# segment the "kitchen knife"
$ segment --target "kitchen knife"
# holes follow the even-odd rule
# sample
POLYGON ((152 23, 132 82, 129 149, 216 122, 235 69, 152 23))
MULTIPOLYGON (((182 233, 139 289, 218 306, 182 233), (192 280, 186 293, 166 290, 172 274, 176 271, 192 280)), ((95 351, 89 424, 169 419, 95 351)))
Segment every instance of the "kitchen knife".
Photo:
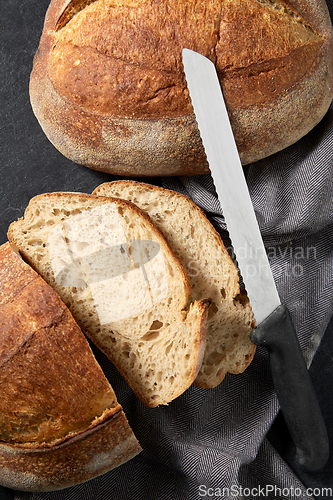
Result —
POLYGON ((251 339, 254 344, 266 347, 269 353, 270 365, 272 377, 282 412, 295 446, 290 460, 303 470, 308 472, 321 469, 327 461, 329 454, 328 436, 323 418, 290 315, 286 306, 281 303, 272 274, 243 171, 215 67, 209 59, 189 49, 183 49, 182 55, 186 79, 193 107, 206 155, 239 267, 257 324, 251 333, 251 339))

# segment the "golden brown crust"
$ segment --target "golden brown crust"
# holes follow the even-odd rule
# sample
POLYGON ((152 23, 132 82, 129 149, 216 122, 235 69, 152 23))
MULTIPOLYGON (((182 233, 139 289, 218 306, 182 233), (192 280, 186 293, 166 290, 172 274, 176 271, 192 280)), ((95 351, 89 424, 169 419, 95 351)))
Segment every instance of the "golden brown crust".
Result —
POLYGON ((65 16, 71 4, 64 11, 55 28, 55 45, 50 53, 48 73, 57 93, 86 110, 123 118, 153 119, 191 114, 192 110, 183 73, 180 54, 183 46, 195 50, 215 61, 228 105, 230 109, 246 107, 274 99, 279 94, 289 89, 307 73, 318 55, 323 39, 284 1, 273 3, 269 1, 237 0, 198 2, 175 2, 171 0, 158 4, 146 2, 145 9, 139 9, 140 2, 100 2, 81 2, 81 7, 75 15, 65 16), (92 33, 91 26, 96 27, 92 33))
POLYGON ((84 7, 61 28, 55 30, 54 39, 56 44, 50 53, 48 73, 57 92, 77 105, 87 110, 121 118, 156 119, 163 117, 183 116, 192 112, 182 68, 181 51, 183 46, 188 46, 210 58, 214 58, 214 48, 217 42, 220 5, 219 0, 207 0, 203 2, 169 0, 165 2, 156 2, 100 0, 84 7), (90 26, 95 26, 93 33, 90 26))
POLYGON ((215 0, 180 2, 173 0, 142 2, 138 0, 52 0, 46 16, 44 28, 31 77, 30 92, 33 109, 47 136, 64 155, 91 168, 127 176, 188 175, 209 172, 190 102, 181 65, 181 50, 184 46, 204 54, 216 63, 241 158, 244 164, 263 158, 292 144, 316 125, 327 111, 333 95, 333 43, 332 26, 324 0, 291 0, 288 4, 282 0, 226 0, 222 3, 215 0))
POLYGON ((323 39, 298 15, 296 11, 283 2, 277 3, 263 0, 259 3, 247 0, 224 0, 219 40, 216 48, 217 66, 224 93, 230 109, 247 107, 260 104, 267 101, 272 101, 277 95, 289 90, 294 85, 308 72, 315 60, 323 43, 323 39), (243 39, 239 39, 239 32, 244 33, 243 39), (234 30, 237 24, 238 30, 234 30))
MULTIPOLYGON (((313 0, 293 0, 288 3, 281 1, 281 9, 285 7, 288 13, 291 8, 295 12, 289 14, 291 19, 291 30, 281 23, 280 28, 283 40, 281 45, 278 37, 266 37, 264 46, 268 53, 268 62, 272 64, 267 69, 256 61, 249 66, 249 73, 254 69, 254 78, 248 79, 246 85, 239 88, 239 93, 235 91, 236 106, 228 106, 236 140, 243 163, 249 163, 281 150, 297 141, 313 128, 325 114, 331 102, 333 95, 333 37, 332 26, 325 2, 313 0), (242 92, 250 102, 245 106, 239 105, 242 92), (264 95, 263 101, 258 98, 259 93, 264 95), (255 92, 255 86, 261 90, 255 92), (275 58, 276 53, 281 55, 275 58), (247 91, 250 85, 251 92, 247 91)), ((239 85, 236 78, 224 79, 221 84, 233 89, 239 85)), ((276 8, 280 3, 263 2, 276 8)), ((255 28, 264 29, 260 24, 255 28)), ((266 27, 266 35, 271 30, 266 27)))
POLYGON ((2 395, 0 403, 0 482, 6 486, 19 489, 58 489, 95 476, 107 470, 104 465, 97 464, 88 471, 103 434, 111 447, 107 453, 109 469, 114 457, 114 466, 132 457, 140 448, 128 424, 114 392, 96 361, 87 342, 68 309, 48 284, 13 251, 7 242, 0 247, 0 369, 2 385, 2 395), (60 449, 65 449, 64 454, 75 467, 85 469, 86 476, 72 472, 68 466, 60 473, 64 463, 60 449), (128 457, 125 450, 121 460, 117 456, 116 446, 122 446, 122 433, 129 442, 128 457))
POLYGON ((106 472, 118 466, 137 455, 141 449, 130 428, 122 410, 118 408, 104 422, 72 438, 60 445, 47 448, 35 449, 0 443, 0 483, 9 488, 27 491, 51 491, 70 487, 86 481, 106 472))
POLYGON ((117 406, 116 396, 99 368, 83 335, 65 305, 51 288, 11 250, 8 244, 0 248, 0 278, 4 275, 0 308, 1 319, 0 352, 0 365, 2 385, 0 439, 7 442, 24 443, 28 442, 51 443, 63 438, 69 434, 85 430, 95 418, 109 408, 117 406), (16 275, 20 276, 19 285, 14 280, 16 275), (30 395, 33 386, 33 397, 30 395), (15 394, 15 405, 13 400, 15 394))

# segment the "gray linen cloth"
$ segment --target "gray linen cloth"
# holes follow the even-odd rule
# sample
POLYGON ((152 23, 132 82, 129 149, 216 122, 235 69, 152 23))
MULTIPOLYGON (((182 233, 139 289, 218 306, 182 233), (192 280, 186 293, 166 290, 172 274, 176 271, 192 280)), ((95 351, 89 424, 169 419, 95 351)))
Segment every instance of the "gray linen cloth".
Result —
MULTIPOLYGON (((266 436, 279 410, 277 398, 271 381, 267 353, 258 347, 253 362, 243 374, 226 376, 225 380, 215 389, 204 390, 193 386, 168 406, 151 409, 145 407, 135 396, 108 360, 95 349, 95 354, 116 392, 118 398, 143 449, 141 454, 117 469, 84 484, 58 492, 42 493, 16 493, 16 500, 123 500, 197 500, 203 498, 239 499, 243 498, 298 499, 311 499, 304 486, 292 470, 271 445, 266 436)), ((332 259, 333 237, 333 106, 317 127, 295 145, 271 157, 246 167, 246 178, 280 297, 291 313, 307 363, 310 365, 333 312, 333 270, 332 259)), ((162 179, 164 186, 185 193, 204 209, 215 226, 226 237, 225 225, 219 204, 214 195, 214 186, 210 175, 162 179)), ((328 3, 332 13, 333 2, 328 3)))

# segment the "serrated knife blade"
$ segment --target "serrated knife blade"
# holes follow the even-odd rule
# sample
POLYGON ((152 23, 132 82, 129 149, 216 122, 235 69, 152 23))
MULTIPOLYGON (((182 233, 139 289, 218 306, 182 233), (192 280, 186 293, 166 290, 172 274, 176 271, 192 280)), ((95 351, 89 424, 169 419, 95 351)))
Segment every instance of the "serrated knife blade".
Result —
POLYGON ((258 325, 280 305, 280 301, 270 267, 245 179, 226 108, 215 68, 209 59, 199 55, 194 57, 187 50, 183 55, 190 95, 199 127, 201 137, 220 202, 223 202, 223 212, 236 256, 256 320, 258 325), (200 58, 201 70, 199 75, 197 65, 198 57, 200 58), (209 98, 202 98, 202 93, 206 97, 209 91, 209 98))
POLYGON ((251 332, 251 340, 256 344, 268 348, 272 377, 282 411, 295 445, 289 460, 304 470, 311 471, 322 469, 329 457, 329 446, 326 428, 291 318, 286 306, 281 303, 272 273, 248 189, 218 77, 214 64, 207 58, 191 50, 184 48, 182 53, 184 70, 191 99, 204 148, 238 264, 257 324, 256 328, 251 332))

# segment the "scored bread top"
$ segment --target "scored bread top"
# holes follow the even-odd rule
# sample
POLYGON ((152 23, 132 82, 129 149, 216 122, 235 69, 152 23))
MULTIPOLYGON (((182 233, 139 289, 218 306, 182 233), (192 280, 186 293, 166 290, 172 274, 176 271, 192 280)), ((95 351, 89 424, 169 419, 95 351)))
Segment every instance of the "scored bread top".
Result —
POLYGON ((154 223, 164 234, 173 250, 186 269, 192 288, 193 299, 208 296, 212 299, 207 322, 207 343, 202 365, 194 383, 204 388, 214 387, 220 383, 227 372, 240 373, 248 366, 254 355, 255 347, 250 340, 250 332, 255 325, 253 313, 245 292, 240 290, 238 271, 227 251, 220 236, 208 220, 203 211, 190 199, 179 193, 147 184, 131 181, 116 181, 98 186, 94 191, 95 195, 119 197, 133 202, 148 214, 154 223))
POLYGON ((46 193, 31 200, 23 218, 11 224, 8 233, 9 240, 15 243, 24 257, 58 293, 72 312, 76 320, 94 343, 104 351, 140 398, 149 406, 167 403, 183 392, 193 381, 202 362, 206 336, 206 322, 209 300, 203 297, 188 306, 191 290, 187 274, 160 231, 155 227, 148 216, 132 203, 118 199, 74 193, 46 193))
POLYGON ((52 446, 101 423, 121 411, 114 392, 95 359, 86 339, 65 305, 47 283, 11 249, 10 244, 0 246, 0 367, 2 387, 0 406, 1 415, 0 424, 0 439, 2 443, 26 445, 30 447, 52 446))
POLYGON ((207 173, 209 169, 190 100, 183 70, 181 52, 184 47, 197 51, 212 60, 216 67, 242 163, 247 164, 266 157, 291 145, 310 131, 323 117, 330 105, 333 95, 333 29, 325 0, 227 0, 223 1, 165 0, 51 0, 30 79, 30 97, 33 111, 49 140, 67 157, 73 161, 94 169, 127 176, 189 175, 207 173))
POLYGON ((125 118, 147 118, 169 117, 190 114, 192 110, 182 69, 181 52, 183 47, 197 51, 215 62, 226 100, 230 108, 247 106, 264 102, 292 87, 310 69, 318 54, 324 39, 293 8, 282 0, 271 1, 237 0, 212 0, 205 2, 171 0, 160 2, 144 1, 82 0, 69 3, 58 19, 55 28, 55 43, 50 55, 49 74, 52 82, 59 95, 63 96, 86 109, 125 118))

